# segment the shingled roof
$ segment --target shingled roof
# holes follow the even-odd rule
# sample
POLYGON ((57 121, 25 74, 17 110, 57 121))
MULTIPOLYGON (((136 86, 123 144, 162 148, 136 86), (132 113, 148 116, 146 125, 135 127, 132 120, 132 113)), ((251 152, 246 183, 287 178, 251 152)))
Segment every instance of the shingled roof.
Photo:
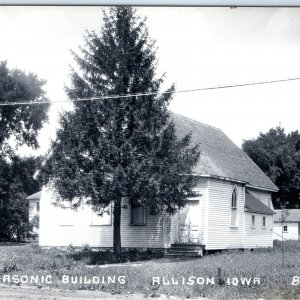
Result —
MULTIPOLYGON (((300 222, 300 209, 288 209, 288 215, 286 219, 286 222, 300 222)), ((280 218, 282 217, 282 210, 275 210, 276 214, 274 217, 274 221, 276 222, 280 222, 280 218)))
POLYGON ((221 177, 244 182, 251 185, 273 191, 277 191, 278 189, 275 184, 271 181, 255 163, 219 129, 171 112, 171 116, 176 128, 178 137, 180 138, 191 132, 192 134, 192 144, 200 143, 201 151, 201 156, 198 164, 195 168, 194 173, 201 175, 209 175, 215 177, 221 177))
POLYGON ((246 190, 245 199, 245 211, 247 212, 263 214, 270 215, 276 214, 272 209, 264 204, 258 199, 250 193, 247 191, 246 190))
POLYGON ((31 195, 26 198, 28 200, 39 200, 41 197, 41 191, 38 192, 31 195))

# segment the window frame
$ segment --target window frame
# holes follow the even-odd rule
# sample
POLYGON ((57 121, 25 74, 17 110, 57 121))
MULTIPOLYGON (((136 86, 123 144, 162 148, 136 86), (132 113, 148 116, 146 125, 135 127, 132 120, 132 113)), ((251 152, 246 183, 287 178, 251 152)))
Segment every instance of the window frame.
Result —
POLYGON ((147 226, 147 208, 141 205, 130 205, 130 226, 147 226), (143 223, 134 223, 132 217, 133 219, 133 216, 132 209, 136 209, 134 208, 142 208, 143 210, 143 215, 144 215, 143 219, 143 223))
POLYGON ((238 226, 239 211, 238 210, 238 194, 237 187, 235 184, 232 189, 230 203, 230 227, 233 228, 237 228, 238 226), (233 216, 233 213, 235 213, 235 216, 233 216), (235 220, 234 224, 233 221, 233 220, 235 220), (234 196, 235 194, 235 198, 234 196), (234 218, 236 219, 233 219, 234 218))
POLYGON ((266 227, 266 217, 264 214, 262 217, 262 228, 265 229, 266 227))
POLYGON ((288 225, 283 225, 283 233, 287 233, 288 231, 288 225), (286 227, 286 231, 285 229, 286 227))

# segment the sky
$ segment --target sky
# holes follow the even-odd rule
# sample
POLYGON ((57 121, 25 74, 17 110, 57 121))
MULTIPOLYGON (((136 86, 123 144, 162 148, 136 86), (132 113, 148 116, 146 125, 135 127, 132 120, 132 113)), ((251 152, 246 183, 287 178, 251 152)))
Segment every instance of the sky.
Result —
MULTIPOLYGON (((194 7, 138 7, 138 14, 146 16, 150 37, 156 41, 159 64, 157 72, 158 76, 166 72, 164 90, 174 83, 177 91, 235 84, 300 77, 300 8, 262 8, 246 7, 242 8, 194 7)), ((0 6, 0 33, 1 39, 0 60, 7 60, 9 68, 17 68, 35 73, 41 78, 46 80, 45 90, 50 101, 67 100, 63 87, 69 84, 70 66, 75 66, 70 50, 78 51, 78 46, 84 46, 84 34, 86 29, 99 31, 102 23, 102 7, 50 6, 36 7, 0 6)), ((220 128, 236 145, 241 146, 243 140, 257 137, 260 132, 267 132, 271 127, 282 126, 288 132, 300 129, 299 112, 300 80, 279 83, 175 94, 170 106, 170 110, 196 120, 220 128)), ((22 154, 27 155, 36 153, 43 154, 49 149, 49 141, 54 138, 57 125, 58 113, 71 108, 69 104, 53 103, 49 115, 49 121, 42 130, 39 137, 40 147, 38 153, 26 148, 21 149, 22 154)))

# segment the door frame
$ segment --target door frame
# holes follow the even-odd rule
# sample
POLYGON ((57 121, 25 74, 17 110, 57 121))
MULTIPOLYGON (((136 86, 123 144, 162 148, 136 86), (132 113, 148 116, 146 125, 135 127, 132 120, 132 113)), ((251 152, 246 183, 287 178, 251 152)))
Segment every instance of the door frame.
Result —
POLYGON ((177 220, 176 233, 176 237, 175 242, 178 244, 186 244, 184 243, 191 244, 199 244, 200 242, 200 238, 201 226, 200 228, 201 222, 201 216, 200 203, 200 199, 199 198, 195 199, 189 199, 187 202, 186 206, 183 207, 183 209, 187 208, 188 205, 188 210, 189 210, 196 206, 199 212, 199 216, 197 224, 196 224, 198 227, 197 242, 193 242, 191 239, 192 224, 191 223, 191 214, 188 213, 188 219, 189 217, 188 224, 188 240, 187 242, 181 241, 181 234, 180 221, 180 217, 181 211, 179 210, 177 214, 177 220))

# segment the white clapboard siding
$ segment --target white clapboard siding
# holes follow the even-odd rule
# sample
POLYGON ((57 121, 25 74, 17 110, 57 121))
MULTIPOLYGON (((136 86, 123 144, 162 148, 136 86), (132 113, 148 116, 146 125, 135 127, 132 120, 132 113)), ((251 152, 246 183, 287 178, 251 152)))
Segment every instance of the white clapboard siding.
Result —
POLYGON ((202 195, 200 199, 200 211, 201 215, 200 220, 201 221, 200 226, 200 243, 203 245, 205 245, 207 241, 206 242, 207 236, 207 232, 206 227, 207 229, 208 215, 207 207, 208 203, 208 194, 209 196, 208 187, 208 180, 203 178, 199 184, 199 191, 202 195))
POLYGON ((237 227, 231 227, 231 198, 234 185, 232 182, 215 179, 209 179, 209 195, 207 213, 208 218, 207 225, 207 235, 206 248, 207 250, 220 249, 243 248, 243 234, 244 212, 244 204, 243 187, 236 183, 237 191, 237 202, 238 212, 237 227))
MULTIPOLYGON (((52 203, 54 200, 51 191, 44 188, 41 195, 40 208, 40 229, 39 244, 42 246, 67 246, 71 244, 74 246, 81 246, 87 244, 93 247, 113 247, 113 225, 94 225, 100 222, 93 222, 93 212, 90 206, 84 204, 76 210, 68 209, 63 209, 59 207, 55 207, 52 203)), ((121 239, 123 247, 163 248, 163 241, 162 216, 155 216, 147 215, 147 226, 134 226, 130 225, 130 209, 122 208, 121 223, 121 239)))
POLYGON ((244 244, 244 248, 251 248, 272 247, 273 245, 273 238, 272 240, 273 232, 273 216, 247 212, 245 212, 245 229, 244 244), (252 215, 255 215, 255 226, 252 226, 252 215), (263 216, 267 217, 266 218, 266 225, 267 226, 263 227, 263 216))
POLYGON ((175 244, 177 240, 178 232, 178 214, 176 213, 175 215, 171 216, 171 231, 170 235, 171 239, 170 240, 170 244, 175 244))
POLYGON ((161 215, 157 216, 153 216, 147 213, 147 226, 134 226, 130 225, 130 209, 128 208, 126 209, 122 209, 121 226, 121 239, 123 247, 130 247, 153 248, 163 248, 163 218, 161 215))
POLYGON ((285 222, 283 225, 286 226, 287 226, 287 232, 283 232, 283 235, 282 233, 282 224, 279 222, 275 222, 274 225, 273 239, 276 240, 281 240, 282 238, 282 234, 284 240, 296 240, 300 239, 300 227, 298 222, 285 222))

